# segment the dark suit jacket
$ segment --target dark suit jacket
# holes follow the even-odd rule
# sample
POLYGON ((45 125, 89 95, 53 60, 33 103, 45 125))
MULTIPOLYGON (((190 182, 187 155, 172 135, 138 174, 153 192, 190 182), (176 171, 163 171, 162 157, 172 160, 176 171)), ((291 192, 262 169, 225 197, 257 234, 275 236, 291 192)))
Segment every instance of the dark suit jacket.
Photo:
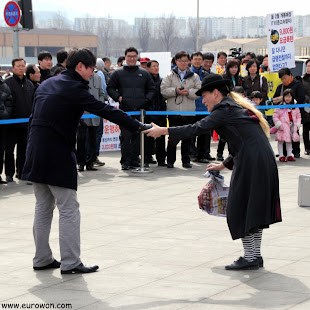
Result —
POLYGON ((85 110, 125 127, 129 130, 135 131, 140 129, 140 123, 122 111, 106 104, 96 99, 92 96, 88 90, 88 81, 84 80, 75 70, 69 69, 58 76, 53 77, 43 82, 36 91, 33 110, 29 123, 29 134, 25 164, 23 170, 22 179, 25 180, 73 189, 77 190, 77 174, 75 150, 76 137, 76 133, 79 121, 85 110))

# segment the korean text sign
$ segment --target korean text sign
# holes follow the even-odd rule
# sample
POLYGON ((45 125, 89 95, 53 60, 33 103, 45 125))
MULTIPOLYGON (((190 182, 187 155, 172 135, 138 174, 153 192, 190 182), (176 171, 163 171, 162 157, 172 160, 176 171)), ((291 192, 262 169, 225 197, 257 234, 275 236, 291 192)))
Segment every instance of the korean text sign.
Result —
POLYGON ((285 67, 290 68, 295 68, 295 58, 294 35, 294 28, 293 11, 289 11, 285 12, 270 14, 267 15, 267 30, 268 52, 269 57, 268 57, 270 72, 276 72, 280 69, 285 67))

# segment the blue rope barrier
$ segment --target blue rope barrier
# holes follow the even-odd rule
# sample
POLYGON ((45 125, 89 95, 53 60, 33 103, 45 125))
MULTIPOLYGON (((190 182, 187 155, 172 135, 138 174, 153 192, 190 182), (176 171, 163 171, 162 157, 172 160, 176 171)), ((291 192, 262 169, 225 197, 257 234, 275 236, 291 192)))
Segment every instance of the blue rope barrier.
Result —
MULTIPOLYGON (((146 111, 145 115, 206 115, 210 114, 210 112, 204 111, 184 111, 182 112, 178 111, 146 111)), ((257 109, 262 110, 276 109, 281 108, 279 109, 288 108, 299 108, 310 107, 310 103, 306 103, 308 104, 299 104, 293 105, 295 104, 287 105, 275 105, 257 106, 257 109)), ((20 118, 18 119, 12 119, 0 120, 0 125, 2 124, 6 124, 27 123, 29 120, 29 118, 20 118)), ((84 114, 81 119, 94 118, 98 118, 99 116, 91 114, 84 114)), ((133 111, 131 112, 125 112, 129 115, 141 115, 140 111, 133 111)))

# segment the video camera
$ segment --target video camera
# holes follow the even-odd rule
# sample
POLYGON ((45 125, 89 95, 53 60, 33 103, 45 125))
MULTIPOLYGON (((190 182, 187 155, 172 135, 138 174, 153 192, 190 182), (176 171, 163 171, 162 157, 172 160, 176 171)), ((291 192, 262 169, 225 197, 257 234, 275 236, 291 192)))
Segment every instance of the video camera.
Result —
POLYGON ((231 52, 232 53, 227 56, 232 57, 237 57, 242 55, 242 49, 240 48, 236 49, 238 48, 231 48, 230 50, 231 52))

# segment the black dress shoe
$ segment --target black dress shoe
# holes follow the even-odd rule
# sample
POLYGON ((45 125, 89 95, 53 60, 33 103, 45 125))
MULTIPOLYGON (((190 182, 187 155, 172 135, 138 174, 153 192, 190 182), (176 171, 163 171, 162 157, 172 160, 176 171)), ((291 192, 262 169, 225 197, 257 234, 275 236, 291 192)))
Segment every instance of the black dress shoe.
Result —
POLYGON ((174 168, 174 164, 171 163, 167 163, 167 168, 174 168))
POLYGON ((260 267, 264 267, 264 264, 263 259, 260 255, 260 257, 257 257, 258 262, 259 266, 260 267))
POLYGON ((310 150, 307 150, 303 153, 306 155, 310 155, 310 150))
POLYGON ((203 163, 209 163, 209 161, 207 159, 203 158, 197 158, 196 162, 203 163))
POLYGON ((34 265, 33 269, 36 270, 40 270, 55 269, 60 268, 61 263, 59 261, 55 260, 53 262, 45 266, 41 267, 35 267, 34 265))
POLYGON ((166 166, 168 165, 164 162, 158 162, 158 166, 166 166))
POLYGON ((259 269, 259 266, 258 259, 253 260, 255 261, 250 262, 245 259, 242 257, 240 257, 240 258, 233 263, 233 264, 225 266, 225 269, 228 270, 255 270, 259 269))
POLYGON ((185 168, 192 168, 192 165, 189 163, 183 163, 182 167, 183 166, 185 168))
POLYGON ((295 153, 297 154, 294 154, 294 158, 300 158, 300 154, 299 153, 295 153))
POLYGON ((91 273, 96 271, 99 267, 96 265, 88 267, 81 263, 81 264, 74 268, 70 270, 61 270, 61 274, 66 274, 83 273, 91 273))
POLYGON ((204 157, 208 160, 211 161, 215 160, 216 159, 209 154, 208 154, 204 157))
POLYGON ((86 168, 86 170, 91 171, 97 171, 98 169, 93 166, 93 164, 89 165, 87 165, 86 168))
POLYGON ((13 182, 13 177, 11 176, 6 176, 6 182, 13 182))
POLYGON ((125 164, 122 164, 121 169, 124 170, 129 170, 129 166, 125 164))
POLYGON ((129 166, 131 169, 135 169, 140 168, 140 164, 138 163, 133 163, 129 166))
POLYGON ((84 165, 80 165, 79 163, 78 168, 77 170, 81 172, 84 171, 84 165))

